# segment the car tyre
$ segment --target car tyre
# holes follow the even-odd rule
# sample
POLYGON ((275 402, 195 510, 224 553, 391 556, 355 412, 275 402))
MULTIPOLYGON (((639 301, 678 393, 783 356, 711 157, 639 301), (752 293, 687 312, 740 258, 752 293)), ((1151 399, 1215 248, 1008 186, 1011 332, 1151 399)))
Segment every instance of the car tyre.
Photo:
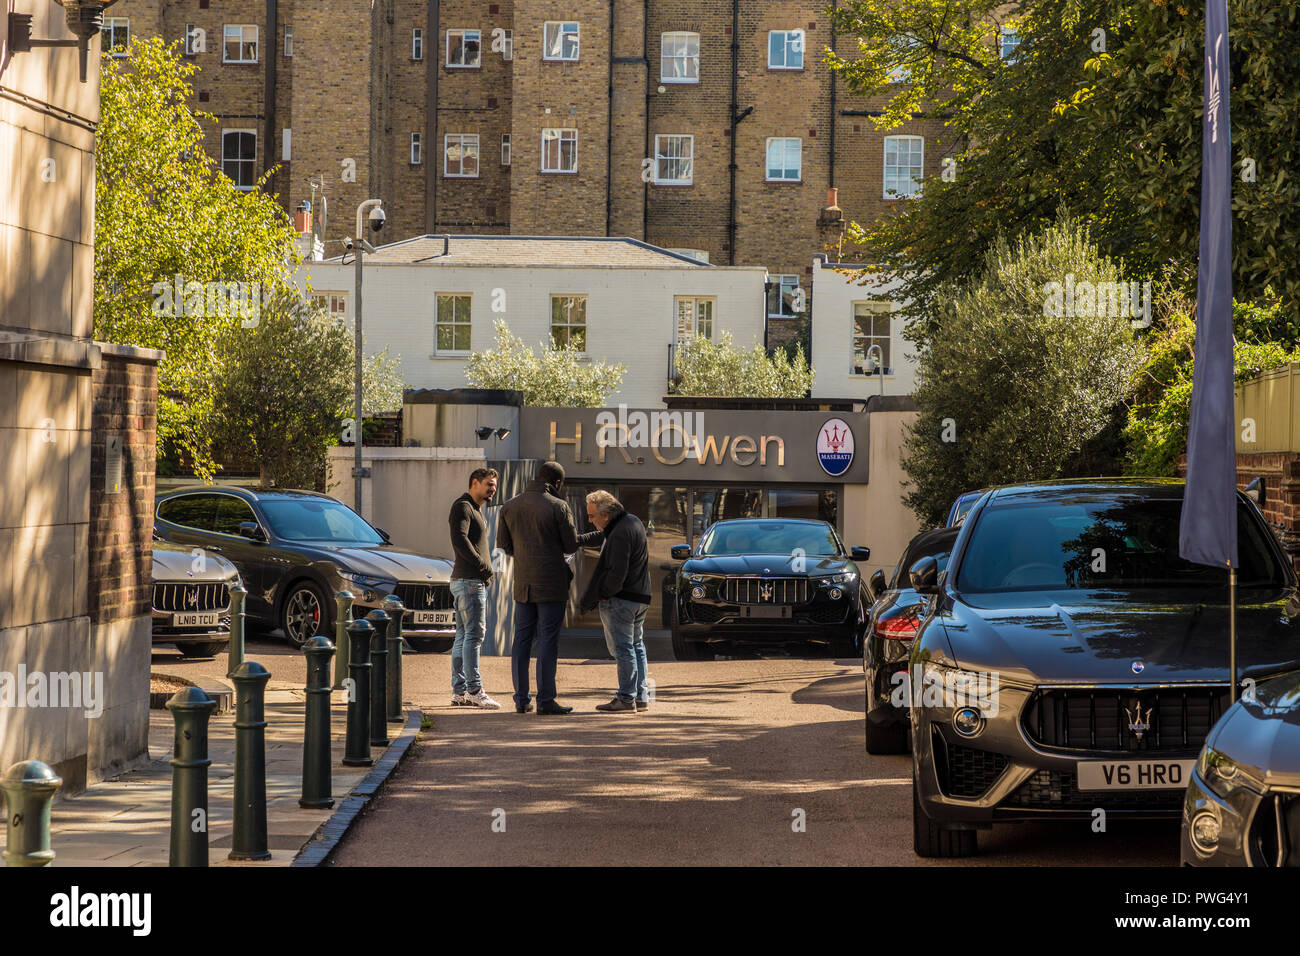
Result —
POLYGON ((914 772, 912 791, 913 797, 913 825, 914 851, 916 855, 925 858, 959 858, 973 856, 977 851, 977 835, 975 831, 946 828, 928 817, 921 805, 914 772))
POLYGON ((423 653, 445 653, 452 649, 455 638, 420 638, 406 636, 405 640, 417 651, 423 653))
POLYGON ((333 612, 334 602, 327 599, 320 587, 310 580, 300 580, 291 585, 282 602, 279 623, 286 639, 296 647, 301 647, 312 637, 320 634, 331 636, 334 632, 333 612))
POLYGON ((184 658, 213 657, 229 644, 226 640, 207 642, 191 643, 175 645, 184 658))
POLYGON ((890 755, 903 754, 909 751, 909 744, 908 735, 903 727, 888 727, 875 724, 867 717, 865 721, 865 747, 866 753, 874 755, 890 755))

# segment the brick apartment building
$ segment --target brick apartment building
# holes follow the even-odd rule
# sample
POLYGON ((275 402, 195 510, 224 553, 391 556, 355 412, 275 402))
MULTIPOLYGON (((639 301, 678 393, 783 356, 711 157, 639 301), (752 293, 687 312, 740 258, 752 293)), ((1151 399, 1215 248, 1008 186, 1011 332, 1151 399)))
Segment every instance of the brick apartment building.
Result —
POLYGON ((291 211, 313 196, 313 179, 328 197, 327 243, 351 234, 358 202, 382 197, 389 219, 385 242, 427 233, 622 236, 704 256, 713 264, 764 265, 774 278, 768 312, 789 315, 810 290, 812 255, 836 248, 846 220, 867 221, 890 213, 918 180, 937 173, 952 148, 940 123, 917 121, 887 135, 872 130, 867 113, 883 104, 849 96, 821 60, 826 46, 851 55, 853 43, 831 36, 824 0, 264 0, 122 0, 108 11, 106 46, 133 35, 160 35, 186 44, 197 66, 194 107, 215 115, 207 145, 230 175, 250 187, 267 168, 280 164, 269 185, 291 211), (838 208, 827 209, 830 188, 838 188, 838 208))

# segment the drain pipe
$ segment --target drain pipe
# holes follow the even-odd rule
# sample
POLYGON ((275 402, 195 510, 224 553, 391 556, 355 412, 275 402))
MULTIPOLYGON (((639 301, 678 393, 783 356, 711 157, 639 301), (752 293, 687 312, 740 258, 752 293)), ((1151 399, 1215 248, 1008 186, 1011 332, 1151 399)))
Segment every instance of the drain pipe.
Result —
POLYGON ((438 109, 438 79, 441 60, 439 53, 442 48, 439 42, 440 16, 440 0, 428 0, 426 15, 426 36, 424 46, 426 69, 426 100, 425 123, 421 157, 424 164, 425 202, 425 234, 430 235, 436 231, 437 187, 436 161, 433 157, 441 156, 441 151, 435 142, 436 138, 438 109))
POLYGON ((607 116, 607 154, 605 202, 606 206, 605 237, 611 236, 612 210, 612 172, 614 76, 613 72, 615 33, 615 0, 609 0, 609 40, 608 63, 607 116))

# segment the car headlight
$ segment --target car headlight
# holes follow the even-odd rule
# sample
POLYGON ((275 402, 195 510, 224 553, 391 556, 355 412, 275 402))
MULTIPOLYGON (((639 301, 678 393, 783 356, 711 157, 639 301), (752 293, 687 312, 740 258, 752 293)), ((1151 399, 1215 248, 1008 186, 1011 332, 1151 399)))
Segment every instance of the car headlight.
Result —
POLYGON ((921 666, 919 685, 912 688, 912 706, 921 706, 934 711, 931 718, 944 721, 953 720, 962 711, 970 712, 954 725, 966 736, 977 734, 983 729, 982 723, 977 723, 974 718, 995 718, 999 710, 999 675, 995 672, 970 670, 945 666, 927 661, 921 666))
POLYGON ((821 587, 831 587, 835 585, 840 585, 849 584, 857 580, 858 576, 856 572, 844 572, 820 578, 818 582, 821 587))
POLYGON ((396 587, 396 581, 380 577, 341 570, 340 575, 344 582, 354 593, 357 600, 367 603, 376 603, 396 587))
POLYGON ((1234 793, 1243 789, 1258 793, 1262 791, 1262 785, 1245 772, 1225 754, 1206 746, 1198 758, 1197 771, 1208 788, 1216 795, 1226 801, 1234 793))

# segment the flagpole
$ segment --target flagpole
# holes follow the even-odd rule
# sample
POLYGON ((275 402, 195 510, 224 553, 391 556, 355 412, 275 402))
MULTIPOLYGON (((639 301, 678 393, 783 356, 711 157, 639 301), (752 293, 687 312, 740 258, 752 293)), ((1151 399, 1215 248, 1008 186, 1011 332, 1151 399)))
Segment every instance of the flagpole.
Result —
POLYGON ((1230 646, 1229 650, 1230 684, 1230 705, 1236 702, 1238 686, 1237 672, 1236 611, 1236 595, 1237 571, 1236 567, 1229 567, 1229 636, 1230 646))

